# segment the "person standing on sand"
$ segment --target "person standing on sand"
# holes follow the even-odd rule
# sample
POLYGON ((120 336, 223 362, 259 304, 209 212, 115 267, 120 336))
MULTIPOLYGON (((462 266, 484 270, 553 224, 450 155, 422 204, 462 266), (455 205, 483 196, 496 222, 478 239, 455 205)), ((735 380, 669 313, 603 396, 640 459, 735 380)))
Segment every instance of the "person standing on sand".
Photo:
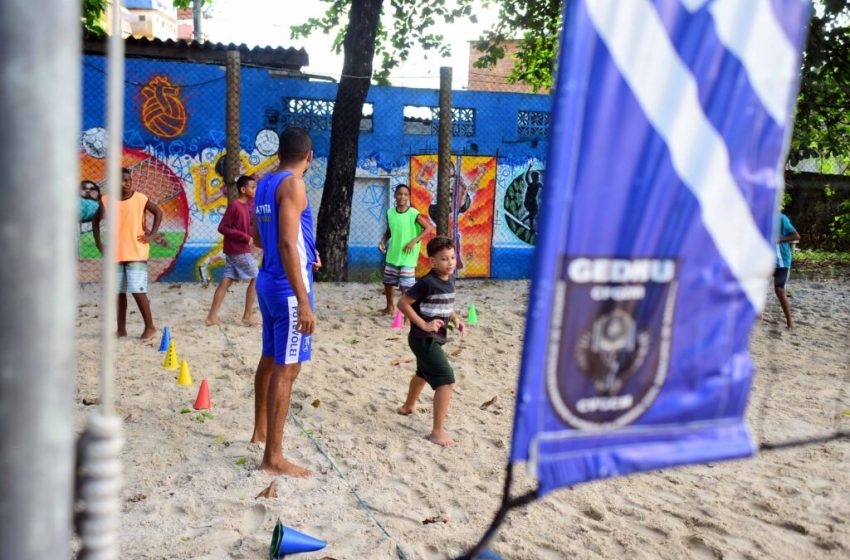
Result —
POLYGON ((410 205, 410 187, 404 184, 396 185, 394 194, 396 206, 387 210, 387 229, 379 243, 378 248, 387 257, 383 275, 383 281, 386 299, 386 307, 379 312, 390 315, 395 314, 394 287, 398 286, 402 294, 415 283, 415 270, 419 258, 421 241, 435 229, 431 221, 410 205))
POLYGON ((117 223, 117 247, 113 250, 114 258, 118 266, 118 290, 117 337, 126 337, 127 293, 131 293, 142 315, 145 328, 140 336, 142 340, 151 338, 156 332, 148 297, 148 262, 150 251, 150 241, 156 238, 158 229, 163 217, 162 210, 142 193, 134 191, 132 187, 132 175, 129 169, 123 168, 122 173, 122 185, 121 198, 114 206, 109 204, 108 196, 104 195, 101 199, 102 203, 92 222, 92 229, 96 247, 103 256, 104 250, 100 233, 101 222, 107 210, 114 212, 117 223), (153 214, 153 223, 150 230, 146 229, 146 213, 153 214))
POLYGON ((313 313, 313 274, 321 265, 314 241, 312 215, 302 174, 309 168, 313 155, 311 138, 304 128, 289 127, 280 135, 278 168, 258 183, 255 198, 255 222, 253 238, 256 246, 264 250, 256 287, 262 318, 262 352, 255 376, 255 423, 251 442, 266 444, 260 469, 269 474, 302 477, 312 476, 310 471, 286 460, 283 454, 283 436, 293 385, 300 372, 302 362, 310 360, 315 319, 313 313))
POLYGON ((781 307, 786 320, 786 324, 789 329, 795 328, 795 324, 792 316, 790 304, 785 288, 789 275, 792 262, 792 255, 791 242, 800 241, 800 235, 791 223, 789 219, 784 213, 780 213, 780 218, 779 233, 776 245, 776 259, 774 277, 774 290, 781 307))

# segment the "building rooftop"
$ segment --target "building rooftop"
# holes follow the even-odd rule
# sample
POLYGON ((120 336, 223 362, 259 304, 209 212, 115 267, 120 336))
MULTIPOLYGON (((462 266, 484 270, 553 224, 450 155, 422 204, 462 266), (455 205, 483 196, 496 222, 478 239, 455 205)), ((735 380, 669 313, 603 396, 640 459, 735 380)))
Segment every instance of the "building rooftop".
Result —
MULTIPOLYGON (((196 41, 151 39, 128 37, 125 41, 125 56, 129 58, 154 58, 167 60, 225 65, 226 61, 226 52, 231 49, 240 51, 241 64, 256 65, 268 68, 299 70, 310 63, 306 50, 280 47, 255 47, 251 48, 244 44, 239 45, 196 41)), ((83 50, 85 54, 106 54, 107 35, 97 36, 86 34, 83 38, 83 50)))

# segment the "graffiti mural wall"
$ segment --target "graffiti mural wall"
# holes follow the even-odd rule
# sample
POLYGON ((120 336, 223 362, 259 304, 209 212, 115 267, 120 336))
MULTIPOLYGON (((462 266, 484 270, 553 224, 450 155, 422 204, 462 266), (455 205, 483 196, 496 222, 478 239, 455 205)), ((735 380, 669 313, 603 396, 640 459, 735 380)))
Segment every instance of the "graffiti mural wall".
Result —
MULTIPOLYGON (((496 177, 496 158, 484 156, 456 156, 452 158, 451 209, 449 219, 449 227, 456 242, 457 268, 458 278, 482 278, 491 276, 491 263, 494 222, 494 208, 496 177)), ((437 196, 437 155, 419 155, 410 158, 410 184, 412 188, 412 205, 422 213, 431 217, 436 216, 437 196)), ((422 275, 430 269, 423 243, 417 274, 422 275)))
MULTIPOLYGON (((126 60, 125 122, 123 165, 131 169, 134 186, 163 208, 165 216, 156 244, 152 247, 151 278, 163 281, 217 281, 223 268, 222 239, 216 230, 227 205, 225 181, 225 71, 220 66, 135 58, 126 60)), ((455 91, 454 102, 475 119, 454 138, 456 206, 451 227, 457 236, 460 277, 527 277, 541 208, 538 201, 544 185, 545 140, 525 138, 519 124, 529 111, 548 115, 550 99, 546 96, 455 91)), ((367 100, 371 113, 363 119, 349 235, 349 274, 352 279, 378 279, 383 259, 376 246, 385 229, 392 189, 399 183, 412 184, 415 207, 429 215, 436 190, 436 135, 426 127, 410 130, 402 116, 407 106, 437 107, 437 91, 371 86, 367 100)), ((335 84, 278 78, 261 68, 242 68, 240 173, 263 176, 277 165, 278 134, 289 124, 309 128, 314 144, 314 162, 305 176, 310 204, 317 216, 322 194, 330 141, 330 117, 336 92, 335 84)), ((80 138, 81 208, 90 208, 105 185, 105 60, 99 56, 84 56, 83 126, 80 138)), ((100 256, 93 244, 90 220, 81 209, 80 240, 81 281, 99 281, 100 256)))

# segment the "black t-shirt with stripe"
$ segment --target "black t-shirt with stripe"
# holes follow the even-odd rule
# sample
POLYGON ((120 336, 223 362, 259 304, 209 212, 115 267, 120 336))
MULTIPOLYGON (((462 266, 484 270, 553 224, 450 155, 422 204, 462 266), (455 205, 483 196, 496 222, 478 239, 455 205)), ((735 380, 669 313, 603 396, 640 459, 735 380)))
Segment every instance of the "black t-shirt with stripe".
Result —
POLYGON ((451 275, 448 280, 440 279, 433 270, 419 280, 414 286, 407 290, 406 295, 415 300, 412 307, 423 320, 428 322, 434 319, 440 319, 444 321, 444 325, 437 333, 424 331, 411 322, 411 335, 420 338, 433 338, 445 341, 447 337, 447 326, 452 315, 455 296, 454 281, 451 275))

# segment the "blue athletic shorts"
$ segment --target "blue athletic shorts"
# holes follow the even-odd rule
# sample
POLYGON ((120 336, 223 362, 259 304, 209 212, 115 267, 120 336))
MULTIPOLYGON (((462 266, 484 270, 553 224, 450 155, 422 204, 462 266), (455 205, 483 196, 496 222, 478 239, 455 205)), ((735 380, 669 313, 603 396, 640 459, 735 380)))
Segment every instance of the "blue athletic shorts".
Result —
MULTIPOLYGON (((310 335, 303 335, 296 331, 297 317, 297 300, 294 295, 290 296, 276 294, 258 293, 257 297, 262 317, 262 356, 274 356, 275 364, 282 365, 298 363, 310 360, 311 356, 312 342, 310 335)), ((312 291, 309 295, 311 308, 315 308, 312 291)))

